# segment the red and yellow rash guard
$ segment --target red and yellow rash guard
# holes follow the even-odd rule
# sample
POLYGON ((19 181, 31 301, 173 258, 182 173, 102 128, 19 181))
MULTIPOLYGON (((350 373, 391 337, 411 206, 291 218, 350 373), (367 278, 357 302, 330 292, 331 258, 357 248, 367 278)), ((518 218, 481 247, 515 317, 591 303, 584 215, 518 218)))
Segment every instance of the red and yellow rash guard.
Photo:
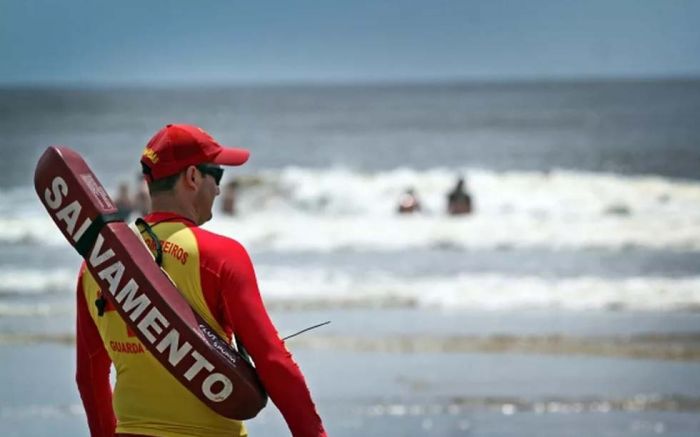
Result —
MULTIPOLYGON (((231 339, 232 333, 236 333, 255 362, 257 371, 269 396, 281 412, 294 436, 326 436, 312 400, 303 375, 280 339, 262 302, 252 264, 246 250, 234 240, 203 230, 187 219, 171 213, 155 213, 146 217, 162 244, 163 266, 192 307, 221 335, 231 339)), ((114 309, 107 306, 103 316, 98 316, 95 301, 100 294, 97 284, 83 264, 78 282, 77 329, 77 370, 76 377, 92 436, 110 436, 117 433, 170 437, 191 436, 243 436, 247 433, 242 422, 227 419, 211 410, 178 382, 143 346, 114 309), (112 394, 109 376, 111 362, 116 368, 116 383, 112 394)), ((146 238, 147 244, 152 247, 154 243, 146 238)))

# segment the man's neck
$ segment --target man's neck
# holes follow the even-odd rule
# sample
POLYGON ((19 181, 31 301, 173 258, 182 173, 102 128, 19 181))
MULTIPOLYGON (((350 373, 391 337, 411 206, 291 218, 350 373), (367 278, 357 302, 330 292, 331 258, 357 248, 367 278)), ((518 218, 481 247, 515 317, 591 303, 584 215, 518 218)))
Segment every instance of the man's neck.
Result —
POLYGON ((190 204, 185 203, 173 196, 161 195, 152 196, 151 203, 151 212, 168 212, 177 214, 190 220, 193 222, 198 224, 198 217, 193 206, 190 204))

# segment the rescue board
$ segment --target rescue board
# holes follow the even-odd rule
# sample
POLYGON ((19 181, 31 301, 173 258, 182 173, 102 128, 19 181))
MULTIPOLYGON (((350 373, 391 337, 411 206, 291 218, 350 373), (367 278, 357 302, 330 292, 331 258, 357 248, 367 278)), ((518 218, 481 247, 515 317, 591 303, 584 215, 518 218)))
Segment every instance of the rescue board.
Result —
POLYGON ((51 146, 44 152, 37 164, 34 181, 37 194, 51 217, 68 241, 86 261, 87 267, 100 286, 103 296, 118 312, 150 353, 185 387, 215 412, 230 419, 245 420, 254 417, 267 404, 267 396, 260 383, 254 368, 195 312, 154 260, 152 255, 142 241, 124 221, 118 218, 116 206, 87 164, 78 153, 64 146, 51 146))

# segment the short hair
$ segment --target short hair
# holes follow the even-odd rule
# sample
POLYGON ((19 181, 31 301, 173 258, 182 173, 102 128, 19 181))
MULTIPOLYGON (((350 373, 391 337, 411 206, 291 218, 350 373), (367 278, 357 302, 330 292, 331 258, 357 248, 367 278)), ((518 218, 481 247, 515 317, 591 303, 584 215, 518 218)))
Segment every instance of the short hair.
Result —
POLYGON ((173 175, 153 181, 148 182, 149 195, 166 192, 172 191, 183 172, 179 172, 173 175))

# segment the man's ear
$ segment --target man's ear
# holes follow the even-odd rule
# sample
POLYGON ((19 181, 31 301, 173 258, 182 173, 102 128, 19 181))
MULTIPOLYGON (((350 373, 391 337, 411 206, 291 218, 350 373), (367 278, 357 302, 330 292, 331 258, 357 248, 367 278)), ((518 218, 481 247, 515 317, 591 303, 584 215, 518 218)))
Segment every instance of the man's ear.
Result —
POLYGON ((185 188, 189 190, 196 190, 199 186, 201 182, 201 175, 195 166, 189 166, 185 171, 183 184, 185 188))

